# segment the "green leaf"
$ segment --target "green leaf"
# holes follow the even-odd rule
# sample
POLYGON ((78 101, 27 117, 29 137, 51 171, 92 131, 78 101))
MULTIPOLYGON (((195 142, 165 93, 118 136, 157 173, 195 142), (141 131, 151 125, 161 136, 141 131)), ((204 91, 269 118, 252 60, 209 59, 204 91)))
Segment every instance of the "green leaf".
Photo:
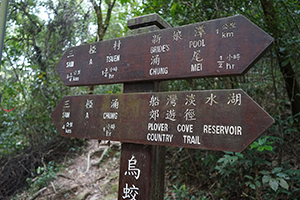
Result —
POLYGON ((262 152, 264 150, 264 146, 259 146, 258 149, 258 151, 262 152))
POLYGON ((255 181, 256 186, 259 187, 261 186, 261 183, 259 181, 255 181))
POLYGON ((238 157, 236 156, 231 156, 229 160, 229 161, 231 165, 235 165, 237 160, 238 160, 238 157))
POLYGON ((120 1, 122 5, 129 2, 128 0, 120 0, 120 1))
POLYGON ((245 175, 245 177, 251 180, 253 180, 253 177, 249 176, 250 175, 245 175))
POLYGON ((279 181, 279 185, 283 188, 287 190, 289 189, 289 186, 287 182, 282 178, 280 178, 279 181))
POLYGON ((260 145, 259 144, 258 142, 254 142, 250 145, 251 147, 251 149, 256 148, 260 145))
POLYGON ((217 162, 218 163, 226 161, 225 160, 225 158, 220 158, 217 162))
POLYGON ((278 189, 278 181, 276 179, 272 178, 271 178, 269 182, 270 187, 276 192, 278 189))
POLYGON ((44 170, 43 169, 42 167, 38 167, 37 170, 37 174, 42 174, 40 173, 44 170))
POLYGON ((265 144, 265 143, 267 139, 267 137, 265 137, 263 138, 258 140, 259 145, 261 145, 265 144))
POLYGON ((278 173, 277 172, 276 176, 286 179, 289 179, 289 176, 286 174, 282 172, 278 173))
POLYGON ((262 183, 264 184, 269 182, 271 178, 272 177, 268 175, 264 175, 262 178, 262 183))
POLYGON ((243 154, 241 153, 236 153, 236 157, 237 156, 240 158, 244 158, 243 154))
POLYGON ((282 65, 283 67, 289 64, 290 60, 288 58, 286 59, 282 62, 282 65))
POLYGON ((255 185, 252 183, 250 183, 249 185, 254 191, 255 189, 255 185))
POLYGON ((173 3, 173 5, 172 5, 170 10, 172 14, 172 16, 174 16, 176 11, 177 6, 178 4, 177 3, 173 3))
POLYGON ((282 167, 277 167, 273 169, 272 172, 274 174, 275 174, 279 173, 282 169, 282 167))
POLYGON ((271 173, 269 171, 263 170, 258 172, 264 175, 269 175, 271 173))
POLYGON ((265 149, 269 151, 272 151, 273 149, 273 147, 269 145, 264 146, 265 149))

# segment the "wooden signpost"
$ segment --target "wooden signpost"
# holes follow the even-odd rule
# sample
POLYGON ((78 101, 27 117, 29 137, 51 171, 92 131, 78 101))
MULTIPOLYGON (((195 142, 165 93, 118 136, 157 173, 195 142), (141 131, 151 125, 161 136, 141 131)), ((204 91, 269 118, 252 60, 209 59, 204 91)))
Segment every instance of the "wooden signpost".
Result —
POLYGON ((169 28, 148 33, 94 43, 70 48, 66 52, 57 65, 57 70, 60 77, 64 84, 70 86, 80 86, 130 82, 138 81, 157 80, 166 80, 199 77, 210 77, 234 75, 241 75, 248 71, 253 65, 265 52, 272 43, 274 39, 242 15, 236 16, 219 19, 173 28, 169 28))
POLYGON ((52 113, 52 119, 55 124, 60 135, 64 137, 71 137, 91 139, 119 141, 144 144, 215 150, 241 152, 266 130, 269 126, 273 124, 274 120, 242 90, 239 89, 235 90, 221 90, 178 92, 144 93, 109 95, 65 96, 52 113))
POLYGON ((273 38, 267 34, 247 19, 241 15, 173 28, 156 14, 130 19, 127 26, 133 29, 131 36, 76 47, 68 49, 57 65, 57 71, 65 85, 71 86, 119 83, 124 83, 124 94, 102 95, 70 96, 64 97, 52 113, 51 117, 61 136, 91 139, 122 141, 120 166, 119 189, 119 200, 129 199, 156 200, 163 199, 164 189, 164 146, 170 146, 212 150, 241 152, 274 123, 274 120, 241 89, 177 92, 159 92, 158 83, 153 81, 187 78, 238 75, 244 74, 263 55, 273 42, 273 38))

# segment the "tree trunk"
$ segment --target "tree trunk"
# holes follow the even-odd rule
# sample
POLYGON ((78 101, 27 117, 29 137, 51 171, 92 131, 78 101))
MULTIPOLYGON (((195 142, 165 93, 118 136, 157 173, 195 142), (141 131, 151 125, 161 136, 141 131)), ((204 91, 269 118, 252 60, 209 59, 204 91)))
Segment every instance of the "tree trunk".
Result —
MULTIPOLYGON (((294 70, 291 61, 287 60, 289 54, 287 50, 280 50, 280 47, 283 47, 281 37, 282 39, 284 34, 280 27, 280 23, 277 17, 275 8, 272 0, 260 0, 265 16, 265 20, 270 32, 275 40, 275 47, 276 55, 279 65, 282 74, 285 82, 286 88, 291 104, 291 108, 293 116, 300 113, 300 87, 294 70)), ((298 124, 300 120, 300 116, 297 116, 298 124)))

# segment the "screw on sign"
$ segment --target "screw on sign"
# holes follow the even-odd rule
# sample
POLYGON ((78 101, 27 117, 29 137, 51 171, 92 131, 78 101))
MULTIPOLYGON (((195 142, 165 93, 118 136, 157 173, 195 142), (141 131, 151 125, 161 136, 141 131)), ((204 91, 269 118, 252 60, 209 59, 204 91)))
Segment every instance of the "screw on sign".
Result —
POLYGON ((213 150, 241 152, 266 130, 270 126, 274 123, 274 120, 242 90, 237 89, 235 90, 220 90, 177 92, 145 93, 109 95, 66 96, 56 107, 51 116, 61 136, 91 139, 106 140, 111 140, 134 143, 192 148, 213 150))
POLYGON ((254 64, 267 50, 273 42, 273 38, 266 33, 242 15, 239 15, 231 17, 218 19, 209 21, 156 31, 144 34, 136 35, 69 48, 66 52, 57 65, 57 71, 64 84, 70 86, 78 86, 129 82, 136 81, 181 79, 185 78, 208 77, 241 75, 247 72, 254 64))

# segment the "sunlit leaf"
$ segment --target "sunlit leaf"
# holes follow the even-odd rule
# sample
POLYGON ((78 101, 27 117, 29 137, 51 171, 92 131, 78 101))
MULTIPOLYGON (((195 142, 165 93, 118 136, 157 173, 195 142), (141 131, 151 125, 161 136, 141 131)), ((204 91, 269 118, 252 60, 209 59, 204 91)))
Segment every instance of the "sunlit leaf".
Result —
POLYGON ((273 147, 269 145, 264 146, 265 149, 269 151, 272 151, 273 149, 273 147))
POLYGON ((262 183, 265 184, 269 182, 271 178, 272 177, 268 175, 264 175, 262 178, 262 183))
POLYGON ((287 190, 289 189, 289 186, 287 182, 282 178, 280 178, 279 181, 280 186, 287 190))
POLYGON ((278 189, 278 181, 276 179, 272 178, 271 178, 269 182, 270 187, 276 192, 278 189))
POLYGON ((286 179, 289 179, 289 176, 287 174, 280 172, 281 173, 277 173, 276 176, 286 179))

